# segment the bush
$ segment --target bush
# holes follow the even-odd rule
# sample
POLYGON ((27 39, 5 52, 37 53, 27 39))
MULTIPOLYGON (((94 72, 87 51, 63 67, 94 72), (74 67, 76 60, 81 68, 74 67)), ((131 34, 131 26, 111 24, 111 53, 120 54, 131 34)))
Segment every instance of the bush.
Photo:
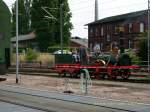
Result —
POLYGON ((131 50, 129 50, 128 53, 129 57, 130 56, 132 63, 132 64, 139 65, 141 64, 141 61, 139 56, 131 50))
POLYGON ((38 56, 38 52, 32 49, 28 49, 26 55, 26 60, 28 61, 32 61, 36 60, 38 56))
POLYGON ((47 53, 43 53, 39 54, 39 56, 37 57, 37 61, 43 63, 54 63, 54 55, 51 55, 47 53))

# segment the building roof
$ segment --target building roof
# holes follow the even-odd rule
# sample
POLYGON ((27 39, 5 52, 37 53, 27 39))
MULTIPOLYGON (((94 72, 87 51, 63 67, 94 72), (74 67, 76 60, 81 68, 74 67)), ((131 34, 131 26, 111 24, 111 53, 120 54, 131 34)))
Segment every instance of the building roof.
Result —
POLYGON ((88 39, 71 39, 71 42, 73 42, 83 46, 88 47, 88 39))
POLYGON ((124 14, 115 16, 108 17, 101 19, 100 20, 89 23, 86 25, 93 25, 99 23, 105 23, 117 21, 124 20, 128 20, 129 21, 135 18, 139 17, 143 15, 147 15, 147 10, 141 10, 143 11, 138 11, 124 14))
MULTIPOLYGON (((35 39, 36 35, 35 36, 34 32, 29 33, 31 34, 23 35, 19 35, 18 37, 18 41, 23 41, 35 39)), ((11 38, 11 42, 16 42, 16 37, 12 37, 14 38, 11 38)))

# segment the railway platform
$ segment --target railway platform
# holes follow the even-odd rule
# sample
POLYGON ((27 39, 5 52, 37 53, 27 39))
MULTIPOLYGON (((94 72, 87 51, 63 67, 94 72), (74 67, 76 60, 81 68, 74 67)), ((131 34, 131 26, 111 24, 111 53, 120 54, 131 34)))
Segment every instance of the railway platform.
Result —
POLYGON ((14 103, 20 105, 28 106, 36 108, 38 108, 38 110, 49 112, 53 111, 58 112, 79 112, 77 111, 84 112, 92 112, 90 111, 97 112, 101 111, 104 112, 148 112, 150 111, 150 105, 148 104, 139 103, 129 102, 123 102, 115 100, 107 99, 102 99, 93 97, 76 95, 60 93, 55 92, 43 91, 29 89, 20 87, 16 85, 17 86, 4 85, 0 85, 0 91, 1 97, 0 95, 0 100, 5 101, 11 103, 15 102, 14 103))

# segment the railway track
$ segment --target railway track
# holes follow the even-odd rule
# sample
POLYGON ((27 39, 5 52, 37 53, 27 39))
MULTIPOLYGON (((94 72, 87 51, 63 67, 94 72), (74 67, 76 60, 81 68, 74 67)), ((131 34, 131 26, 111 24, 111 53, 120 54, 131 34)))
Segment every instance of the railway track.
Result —
POLYGON ((66 100, 65 99, 49 97, 37 95, 30 94, 26 93, 10 91, 8 90, 0 89, 0 101, 17 105, 22 106, 33 109, 40 110, 46 112, 79 112, 77 111, 84 112, 92 112, 90 111, 97 112, 101 111, 104 112, 141 112, 139 111, 135 111, 128 109, 122 109, 118 107, 118 108, 111 107, 107 106, 92 104, 79 102, 66 100))

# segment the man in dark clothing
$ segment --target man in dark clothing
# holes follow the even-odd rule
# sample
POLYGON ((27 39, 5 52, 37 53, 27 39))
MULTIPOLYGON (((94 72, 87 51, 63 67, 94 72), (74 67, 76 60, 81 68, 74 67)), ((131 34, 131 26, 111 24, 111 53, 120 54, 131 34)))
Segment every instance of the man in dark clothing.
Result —
POLYGON ((87 64, 87 56, 86 49, 85 48, 81 46, 78 51, 80 58, 81 65, 82 64, 84 65, 87 64))

